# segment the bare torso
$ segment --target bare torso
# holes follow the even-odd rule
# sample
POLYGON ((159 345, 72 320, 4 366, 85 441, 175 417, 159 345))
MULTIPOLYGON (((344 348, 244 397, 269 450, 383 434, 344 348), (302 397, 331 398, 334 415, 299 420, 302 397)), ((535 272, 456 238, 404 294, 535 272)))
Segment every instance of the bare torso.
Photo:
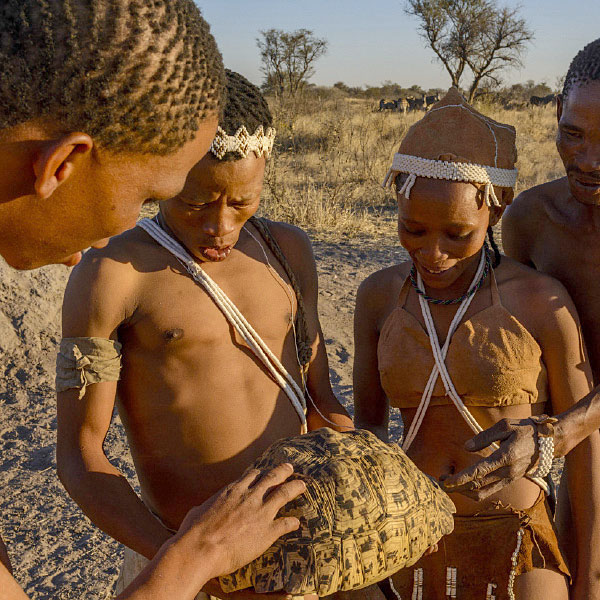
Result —
POLYGON ((566 287, 574 302, 578 311, 589 355, 595 382, 600 382, 600 318, 598 310, 600 303, 600 279, 597 274, 600 264, 600 209, 587 207, 579 203, 570 195, 567 179, 563 178, 533 188, 522 194, 508 210, 503 229, 507 254, 530 264, 540 271, 556 278, 566 287))
MULTIPOLYGON (((123 368, 118 390, 119 410, 126 429, 145 502, 169 527, 177 527, 190 508, 201 503, 236 478, 274 441, 300 432, 300 421, 289 400, 227 321, 221 311, 208 296, 183 270, 176 260, 140 230, 133 230, 122 243, 134 245, 131 275, 137 278, 134 313, 117 329, 123 347, 123 368)), ((225 262, 204 264, 203 268, 221 287, 298 382, 300 378, 290 317, 297 307, 294 295, 266 265, 263 250, 244 230, 237 245, 225 262)), ((284 271, 266 247, 271 264, 283 280, 288 283, 284 271)))

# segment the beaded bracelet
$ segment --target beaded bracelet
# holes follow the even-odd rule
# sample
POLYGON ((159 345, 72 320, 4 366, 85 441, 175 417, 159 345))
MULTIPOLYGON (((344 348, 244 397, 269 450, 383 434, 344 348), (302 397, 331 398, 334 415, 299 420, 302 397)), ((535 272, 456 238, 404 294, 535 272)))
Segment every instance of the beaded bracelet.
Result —
POLYGON ((538 445, 539 451, 539 461, 537 467, 534 471, 528 474, 533 477, 544 478, 550 473, 552 467, 554 456, 554 429, 553 425, 558 421, 556 418, 543 415, 536 420, 538 445))

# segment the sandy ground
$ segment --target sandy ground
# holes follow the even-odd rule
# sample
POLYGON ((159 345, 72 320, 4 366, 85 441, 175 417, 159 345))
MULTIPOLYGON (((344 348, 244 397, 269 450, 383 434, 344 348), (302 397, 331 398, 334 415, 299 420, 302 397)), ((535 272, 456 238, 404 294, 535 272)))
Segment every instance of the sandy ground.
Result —
MULTIPOLYGON (((121 558, 120 546, 94 527, 67 495, 56 476, 55 449, 56 414, 53 386, 55 353, 60 336, 60 306, 69 271, 63 266, 54 266, 27 273, 15 272, 0 261, 0 352, 2 356, 0 376, 0 529, 9 549, 17 577, 31 598, 86 599, 93 600, 108 597, 117 576, 121 558)), ((332 380, 336 391, 347 406, 351 407, 352 317, 356 290, 361 281, 373 271, 399 261, 402 255, 394 239, 378 240, 356 238, 332 242, 320 238, 314 242, 320 280, 320 315, 329 351, 332 380)), ((122 426, 116 415, 104 446, 113 463, 123 471, 135 486, 135 477, 122 426)))

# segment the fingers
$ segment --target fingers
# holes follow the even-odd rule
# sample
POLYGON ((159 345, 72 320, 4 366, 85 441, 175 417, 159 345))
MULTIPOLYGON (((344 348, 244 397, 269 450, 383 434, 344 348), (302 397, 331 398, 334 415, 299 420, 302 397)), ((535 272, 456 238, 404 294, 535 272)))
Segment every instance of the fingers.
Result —
POLYGON ((293 466, 288 463, 284 463, 277 466, 263 474, 260 478, 254 477, 254 481, 251 485, 256 489, 258 493, 266 494, 270 488, 273 488, 285 482, 293 473, 293 466))
POLYGON ((445 491, 460 492, 470 490, 482 488, 482 480, 488 478, 489 482, 497 480, 500 476, 493 480, 494 473, 507 465, 509 453, 506 449, 500 448, 493 453, 488 457, 484 458, 456 474, 449 476, 440 483, 445 491))
POLYGON ((245 489, 252 487, 259 481, 262 475, 261 471, 257 469, 250 469, 235 485, 245 489))
POLYGON ((499 442, 505 440, 513 433, 508 419, 502 419, 493 426, 486 430, 478 434, 464 444, 465 449, 470 452, 475 452, 480 451, 488 447, 494 442, 499 442))
POLYGON ((282 484, 270 491, 264 503, 276 514, 284 505, 293 500, 306 491, 306 484, 301 480, 297 479, 282 484))
POLYGON ((275 540, 282 536, 286 534, 297 530, 300 526, 300 522, 298 518, 294 517, 285 517, 274 520, 273 527, 272 533, 273 535, 273 540, 275 540))
POLYGON ((464 495, 478 502, 486 499, 499 492, 513 481, 511 478, 503 478, 484 486, 476 490, 460 492, 464 495))

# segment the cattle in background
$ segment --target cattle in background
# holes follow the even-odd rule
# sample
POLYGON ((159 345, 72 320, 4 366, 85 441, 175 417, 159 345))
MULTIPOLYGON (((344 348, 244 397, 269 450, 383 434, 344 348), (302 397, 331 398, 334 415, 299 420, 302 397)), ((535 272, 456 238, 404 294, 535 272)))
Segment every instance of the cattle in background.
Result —
POLYGON ((425 102, 424 98, 417 99, 413 96, 407 96, 406 99, 409 105, 409 111, 425 110, 425 102))
POLYGON ((535 96, 536 95, 531 96, 529 102, 531 106, 537 106, 535 107, 545 106, 551 103, 556 103, 556 94, 550 94, 543 97, 535 96))
POLYGON ((425 103, 424 101, 425 109, 425 110, 429 110, 430 107, 434 104, 440 101, 440 97, 439 93, 434 94, 436 95, 426 96, 424 97, 425 103))
POLYGON ((393 101, 386 101, 385 99, 381 99, 379 103, 379 111, 389 110, 394 111, 397 109, 397 101, 391 100, 393 101))
POLYGON ((396 101, 397 107, 397 111, 403 114, 407 113, 409 109, 409 104, 406 98, 400 98, 396 101))

